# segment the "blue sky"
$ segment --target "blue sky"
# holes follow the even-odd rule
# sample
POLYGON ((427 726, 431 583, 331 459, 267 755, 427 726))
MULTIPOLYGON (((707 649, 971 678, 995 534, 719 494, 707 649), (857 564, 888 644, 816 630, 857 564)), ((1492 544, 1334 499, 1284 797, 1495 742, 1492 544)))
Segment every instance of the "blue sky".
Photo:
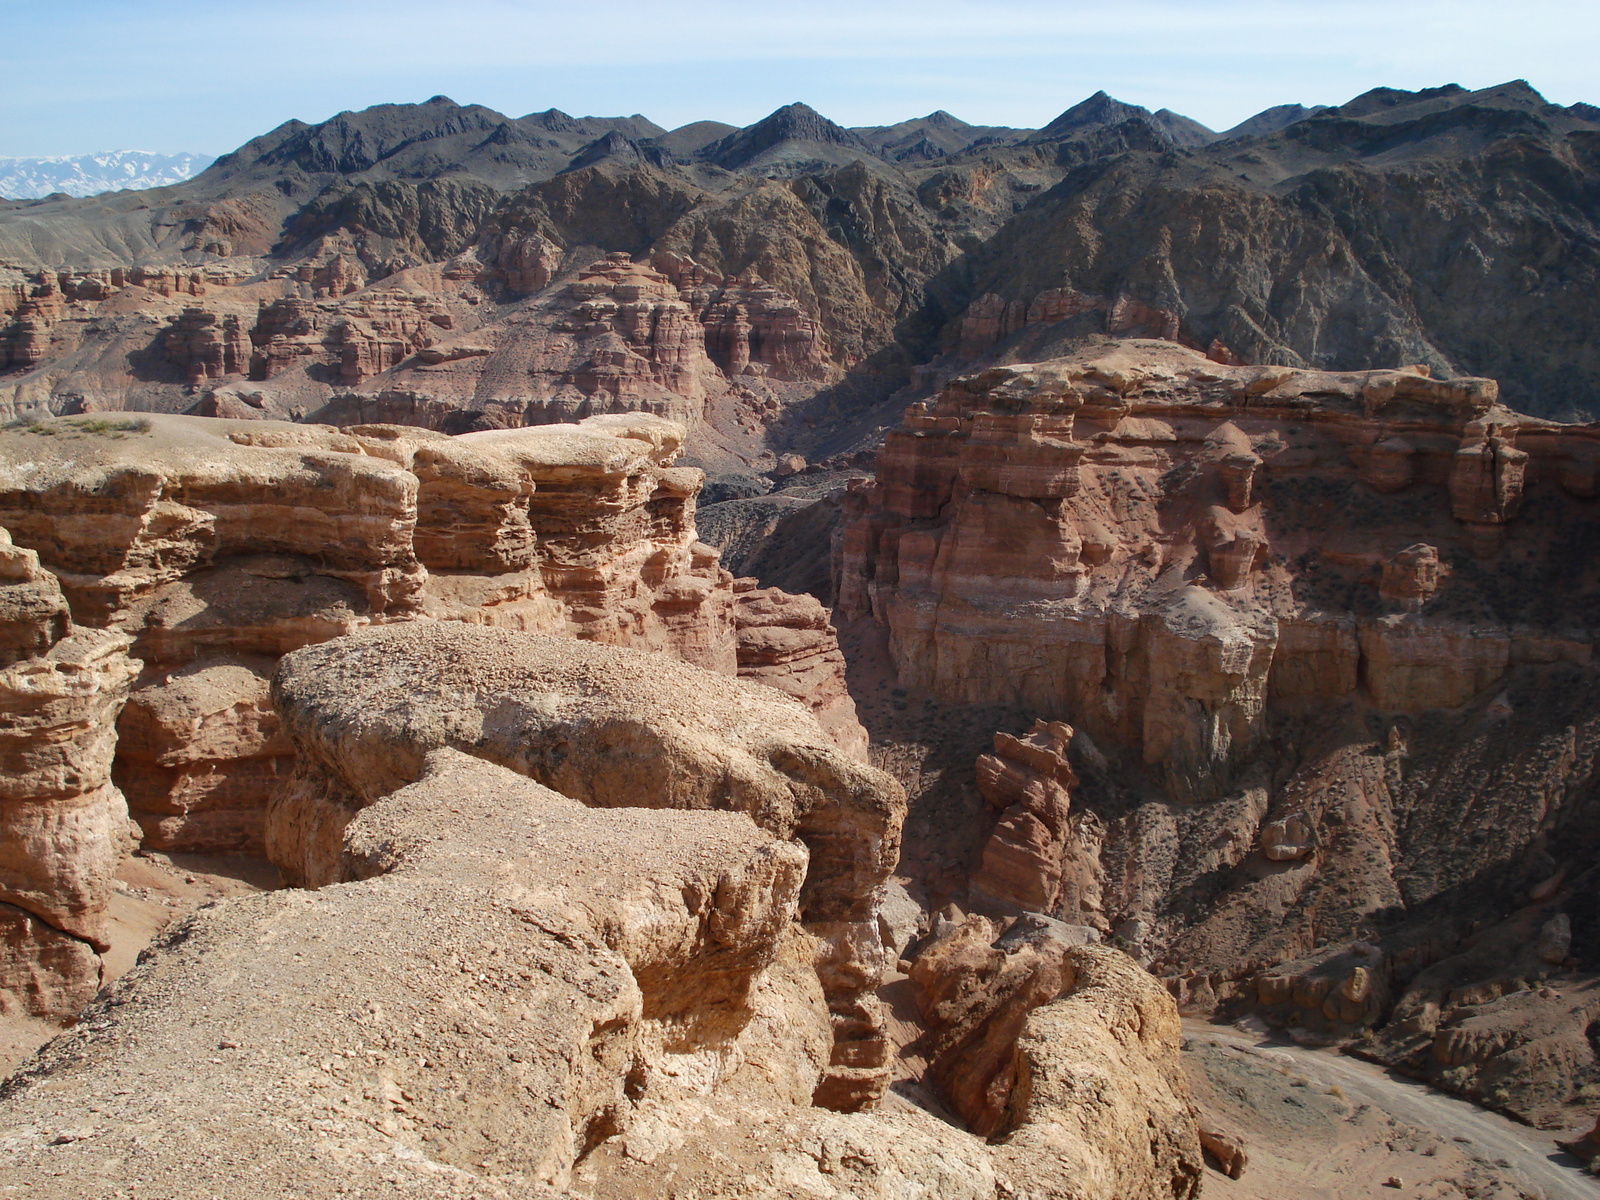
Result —
POLYGON ((744 125, 797 98, 846 125, 887 123, 942 107, 973 123, 1038 126, 1097 89, 1152 108, 1168 107, 1221 129, 1277 102, 1338 103, 1377 85, 1415 88, 1455 81, 1472 88, 1524 77, 1554 102, 1600 101, 1600 3, 1547 0, 1307 0, 1298 4, 1260 0, 1052 0, 807 0, 676 3, 671 0, 454 0, 0 0, 0 157, 119 149, 222 153, 292 117, 315 122, 343 109, 444 95, 518 115, 554 106, 578 115, 643 113, 667 128, 706 117, 744 125))

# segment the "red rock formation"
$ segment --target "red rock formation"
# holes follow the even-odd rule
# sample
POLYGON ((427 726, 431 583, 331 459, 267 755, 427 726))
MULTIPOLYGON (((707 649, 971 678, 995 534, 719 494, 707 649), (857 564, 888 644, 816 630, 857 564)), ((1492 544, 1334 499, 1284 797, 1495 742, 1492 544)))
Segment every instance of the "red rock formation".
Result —
MULTIPOLYGON (((1224 770, 1255 744, 1269 688, 1287 694, 1347 695, 1356 678, 1381 707, 1405 709, 1457 704, 1486 687, 1510 659, 1510 630, 1459 632, 1448 620, 1370 619, 1334 638, 1324 616, 1296 599, 1292 558, 1326 539, 1326 514, 1296 509, 1297 526, 1276 515, 1261 485, 1269 476, 1291 490, 1322 472, 1350 476, 1346 445, 1362 459, 1361 479, 1373 478, 1372 446, 1394 448, 1381 418, 1336 416, 1342 408, 1393 410, 1410 431, 1419 477, 1449 485, 1449 507, 1417 511, 1412 529, 1438 531, 1440 542, 1476 548, 1475 529, 1514 516, 1528 457, 1510 439, 1587 439, 1502 410, 1488 423, 1481 416, 1488 383, 1437 381, 1406 371, 1338 376, 1219 366, 1180 349, 1138 345, 1058 363, 999 368, 952 383, 936 402, 915 405, 881 452, 876 486, 850 495, 838 596, 846 616, 871 611, 889 625, 902 678, 954 700, 1019 703, 1085 724, 1097 740, 1143 746, 1145 760, 1177 779, 1224 770), (1313 389, 1326 398, 1309 415, 1297 397, 1313 389), (1187 707, 1198 703, 1206 728, 1201 733, 1187 707), (1316 644, 1334 659, 1301 659, 1316 644)), ((1421 609, 1437 590, 1438 567, 1390 535, 1350 565, 1384 569, 1383 596, 1405 610, 1421 609)), ((1378 473, 1388 492, 1402 482, 1390 467, 1378 473)))
MULTIPOLYGON (((1130 342, 956 379, 887 437, 874 484, 849 491, 837 557, 840 615, 881 621, 901 682, 952 703, 1012 705, 1080 730, 1061 766, 1093 782, 1072 806, 1095 825, 1063 835, 1064 790, 1036 782, 1048 804, 1011 806, 969 881, 973 904, 1037 905, 1068 921, 1104 924, 1198 1011, 1250 1004, 1323 1037, 1386 1021, 1420 971, 1487 987, 1507 972, 1467 953, 1513 917, 1524 873, 1581 870, 1600 831, 1587 773, 1600 687, 1592 661, 1595 615, 1583 597, 1600 585, 1591 555, 1596 517, 1583 464, 1594 460, 1600 429, 1538 421, 1497 407, 1492 380, 1437 380, 1417 369, 1341 374, 1223 365, 1167 343, 1130 342)), ((1528 1057, 1498 1053, 1438 1070, 1440 1079, 1514 1079, 1532 1112, 1549 1103, 1528 1057)), ((1024 779, 1013 749, 980 767, 979 781, 1024 779)), ((1395 1060, 1430 1054, 1418 1034, 1394 1037, 1395 1060)), ((1562 1077, 1572 1095, 1587 1077, 1581 1063, 1562 1077)), ((1578 1044, 1550 1025, 1551 1046, 1578 1044)))
POLYGON ((100 952, 107 949, 107 914, 116 864, 128 849, 127 805, 111 779, 115 722, 138 666, 128 658, 129 637, 119 631, 75 628, 55 577, 40 567, 37 553, 15 546, 0 529, 0 1009, 57 1018, 80 1008, 100 986, 100 952))
POLYGON ((238 317, 231 314, 223 316, 202 308, 190 307, 184 310, 165 331, 164 340, 167 359, 182 369, 190 385, 198 385, 206 380, 244 374, 248 370, 250 351, 247 336, 238 317))
POLYGON ((1383 564, 1379 595, 1388 603, 1403 612, 1420 612, 1438 590, 1443 569, 1436 547, 1419 543, 1399 551, 1383 564))
POLYGON ((919 952, 910 969, 917 1005, 928 1028, 929 1082, 976 1133, 1015 1148, 1020 1159, 1042 1143, 1057 1102, 1083 1113, 1098 1109, 1100 1137, 1092 1152, 1068 1150, 1057 1158, 1064 1172, 1047 1159, 1031 1164, 1030 1181, 1048 1187, 1056 1171, 1085 1196, 1192 1196, 1198 1194, 1203 1166, 1195 1116, 1176 1052, 1181 1027, 1169 996, 1125 954, 1084 942, 1093 933, 1041 918, 1022 918, 997 939, 998 926, 984 917, 970 917, 919 952), (1155 1180, 1133 1164, 1156 1162, 1155 1180), (1089 1027, 1114 1031, 1096 1044, 1089 1027), (1083 1101, 1090 1088, 1095 1102, 1083 1101))
POLYGON ((134 692, 117 725, 117 781, 143 831, 142 846, 160 850, 263 853, 263 816, 268 802, 285 785, 292 763, 291 748, 279 732, 278 717, 271 705, 268 684, 272 660, 259 658, 192 664, 144 683, 134 692))
MULTIPOLYGON (((88 923, 69 926, 58 908, 28 910, 67 937, 99 938, 93 922, 121 841, 127 810, 108 773, 127 794, 147 846, 168 850, 261 851, 265 807, 282 789, 293 761, 268 699, 266 682, 279 655, 375 624, 436 619, 551 633, 667 653, 730 677, 739 672, 742 643, 749 677, 779 688, 821 713, 842 745, 864 758, 865 737, 844 689, 837 639, 819 605, 773 593, 743 607, 736 630, 733 579, 696 535, 693 514, 702 472, 675 466, 683 431, 667 422, 638 414, 460 437, 390 426, 332 427, 180 417, 50 420, 0 433, 0 519, 25 549, 8 550, 18 582, 0 622, 15 651, 0 690, 16 707, 15 796, 0 796, 0 819, 18 821, 16 872, 60 871, 33 890, 67 897, 88 923), (40 742, 68 747, 87 739, 68 777, 33 783, 40 742), (33 827, 65 812, 78 824, 47 836, 33 827), (125 653, 130 638, 145 669, 123 709, 134 668, 125 653), (67 604, 85 627, 69 625, 67 604)), ((68 984, 17 983, 35 993, 34 1007, 63 1015, 81 1003, 94 955, 64 946, 68 984)), ((13 923, 10 976, 49 977, 49 935, 13 923)))
POLYGON ((995 753, 977 759, 978 788, 990 805, 1002 813, 971 882, 974 905, 1049 913, 1056 911, 1062 900, 1063 873, 1068 868, 1066 848, 1072 833, 1070 826, 1071 790, 1077 781, 1067 758, 1072 728, 1058 722, 1038 721, 1023 739, 999 732, 995 738, 995 753))
POLYGON ((10 326, 0 331, 0 368, 33 368, 51 357, 53 330, 63 317, 64 301, 61 290, 52 276, 41 274, 33 286, 24 288, 12 313, 10 326))
POLYGON ((817 1083, 816 1103, 849 1111, 873 1102, 888 1081, 888 1048, 876 990, 884 964, 876 911, 898 851, 905 794, 890 777, 841 753, 808 712, 776 694, 665 659, 575 641, 442 624, 387 626, 286 657, 274 681, 274 696, 299 753, 294 779, 269 810, 268 852, 291 882, 316 887, 339 878, 341 834, 361 809, 412 779, 429 751, 452 745, 512 768, 593 807, 727 809, 746 813, 758 826, 810 849, 799 919, 816 938, 813 969, 828 1000, 833 1036, 830 1064, 817 1083))
POLYGON ((347 301, 319 301, 293 297, 263 303, 250 337, 255 348, 251 363, 251 378, 268 381, 293 368, 321 364, 336 368, 337 381, 351 387, 392 369, 418 351, 431 345, 439 333, 442 309, 432 297, 395 291, 373 291, 347 301))
MULTIPOLYGON (((1110 336, 1156 338, 1174 342, 1182 341, 1180 316, 1171 310, 1148 305, 1123 294, 1111 299, 1082 293, 1070 288, 1051 288, 1038 293, 1031 301, 1009 300, 987 293, 971 303, 953 327, 954 347, 962 358, 974 358, 1027 327, 1054 323, 1089 313, 1103 314, 1103 329, 1110 336)), ((1226 365, 1243 365, 1225 345, 1215 341, 1207 356, 1226 365)))
POLYGON ((869 745, 846 684, 845 661, 827 610, 811 595, 793 595, 776 588, 760 588, 755 579, 734 580, 738 676, 773 687, 806 704, 842 750, 865 762, 869 745))
POLYGON ((496 269, 510 291, 516 296, 528 296, 540 291, 550 283, 560 265, 561 249, 546 238, 535 234, 527 236, 510 238, 503 241, 495 256, 496 269))
POLYGON ((780 380, 820 380, 829 376, 829 353, 820 324, 798 301, 754 275, 722 277, 680 254, 665 252, 655 255, 651 265, 671 279, 704 328, 707 354, 726 375, 757 374, 780 380))

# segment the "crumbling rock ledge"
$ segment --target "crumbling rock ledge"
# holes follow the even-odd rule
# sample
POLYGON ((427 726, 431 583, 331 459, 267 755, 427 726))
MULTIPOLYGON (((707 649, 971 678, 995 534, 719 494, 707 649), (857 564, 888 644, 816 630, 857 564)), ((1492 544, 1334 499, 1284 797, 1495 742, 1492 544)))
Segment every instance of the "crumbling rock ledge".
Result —
MULTIPOLYGON (((818 853, 760 828, 746 813, 588 806, 475 755, 509 739, 486 724, 473 750, 398 748, 416 776, 349 815, 332 868, 344 882, 246 897, 206 908, 166 934, 138 965, 0 1089, 0 1152, 8 1184, 57 1200, 129 1177, 173 1200, 240 1192, 267 1198, 418 1192, 445 1197, 586 1197, 609 1200, 659 1193, 665 1180, 690 1180, 703 1197, 775 1197, 805 1193, 837 1199, 937 1193, 958 1200, 1022 1195, 1065 1200, 1193 1196, 1197 1177, 1142 1134, 1143 1153, 1119 1101, 1144 1085, 1122 1069, 1143 1062, 1177 1072, 1173 1001, 1130 962, 1110 950, 1078 962, 1068 992, 1029 1022, 1019 1046, 1030 1088, 1016 1100, 1011 1138, 992 1147, 917 1110, 844 1115, 811 1106, 836 1034, 815 966, 820 948, 803 926, 808 860, 818 853)), ((405 633, 458 634, 515 646, 536 640, 495 631, 413 625, 405 633)), ((800 709, 772 699, 809 732, 805 744, 848 764, 800 709)), ((563 649, 668 666, 666 660, 555 641, 563 649)), ((290 656, 286 682, 320 647, 290 656)), ((351 709, 352 748, 358 748, 363 709, 351 709)), ((582 698, 581 668, 563 679, 582 698)))
POLYGON ((43 420, 0 430, 0 522, 16 541, 0 554, 0 692, 16 713, 4 737, 11 769, 0 802, 8 835, 0 859, 0 938, 6 963, 0 1002, 57 1020, 72 1015, 95 989, 99 919, 132 814, 140 843, 153 850, 261 854, 267 801, 288 785, 294 757, 269 698, 269 680, 280 655, 373 625, 441 621, 528 630, 659 651, 730 676, 741 670, 741 648, 763 646, 748 666, 754 677, 826 712, 829 730, 859 755, 866 740, 844 691, 838 644, 821 610, 787 607, 773 593, 764 609, 736 605, 733 578, 695 535, 694 508, 702 472, 676 465, 683 430, 657 416, 600 416, 575 425, 451 436, 423 429, 368 425, 345 429, 270 421, 161 416, 43 420))
POLYGON ((817 968, 835 1020, 834 1055, 817 1100, 838 1108, 857 1108, 877 1098, 886 1082, 888 1049, 876 995, 884 964, 876 917, 885 882, 897 859, 905 793, 890 777, 841 753, 801 705, 767 689, 654 656, 565 639, 448 623, 384 626, 286 655, 274 680, 274 699, 297 755, 294 777, 268 808, 267 852, 291 885, 320 886, 340 879, 344 829, 361 809, 418 777, 428 752, 447 745, 504 766, 591 806, 739 810, 775 836, 807 845, 811 856, 799 910, 804 926, 821 941, 817 968))

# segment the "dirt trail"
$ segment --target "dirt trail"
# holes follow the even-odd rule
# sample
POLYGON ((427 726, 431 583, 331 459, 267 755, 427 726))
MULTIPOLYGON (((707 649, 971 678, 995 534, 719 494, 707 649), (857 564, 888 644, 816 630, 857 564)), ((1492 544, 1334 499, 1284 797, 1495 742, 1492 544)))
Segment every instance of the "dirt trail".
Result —
POLYGON ((1349 1101, 1372 1106, 1407 1124, 1447 1137, 1476 1159, 1499 1166, 1517 1179, 1520 1186, 1546 1200, 1597 1200, 1600 1196, 1600 1181, 1584 1173, 1576 1159, 1557 1150, 1553 1133, 1526 1127, 1469 1102, 1392 1073, 1375 1065, 1331 1051, 1308 1049, 1202 1023, 1185 1022, 1187 1036, 1245 1049, 1270 1060, 1293 1065, 1294 1070, 1321 1088, 1337 1087, 1349 1101))

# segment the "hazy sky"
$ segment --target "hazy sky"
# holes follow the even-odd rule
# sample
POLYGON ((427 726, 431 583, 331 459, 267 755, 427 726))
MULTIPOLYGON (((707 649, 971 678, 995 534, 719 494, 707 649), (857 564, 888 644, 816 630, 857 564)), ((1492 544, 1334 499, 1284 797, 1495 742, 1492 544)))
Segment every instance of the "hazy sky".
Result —
POLYGON ((1600 3, 1563 0, 1204 0, 983 0, 705 0, 691 4, 658 0, 157 0, 0 0, 0 156, 63 154, 113 149, 222 153, 292 117, 315 122, 344 109, 444 95, 518 115, 554 106, 580 116, 643 113, 667 128, 707 117, 745 125, 788 101, 803 100, 845 125, 882 124, 944 108, 974 123, 1039 126, 1096 89, 1151 108, 1172 108, 1220 130, 1277 102, 1338 104, 1378 84, 1411 89, 1451 82, 1474 88, 1523 77, 1556 103, 1600 102, 1600 3))

